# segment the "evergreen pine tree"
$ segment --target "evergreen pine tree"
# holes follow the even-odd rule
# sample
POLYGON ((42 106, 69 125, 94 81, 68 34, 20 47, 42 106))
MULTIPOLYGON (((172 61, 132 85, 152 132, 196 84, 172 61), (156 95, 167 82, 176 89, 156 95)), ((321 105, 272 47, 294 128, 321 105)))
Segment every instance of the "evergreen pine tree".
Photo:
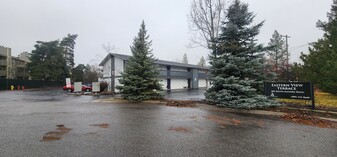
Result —
POLYGON ((302 54, 300 57, 304 64, 303 65, 299 65, 300 69, 300 73, 304 75, 305 80, 312 81, 316 87, 322 90, 333 94, 337 94, 337 0, 333 0, 331 11, 328 15, 328 22, 317 21, 317 27, 321 29, 325 32, 323 37, 316 42, 312 44, 313 48, 309 48, 309 54, 302 54))
POLYGON ((210 55, 210 62, 211 66, 210 71, 210 80, 212 84, 210 88, 207 91, 205 95, 208 102, 221 106, 236 108, 260 108, 268 106, 277 105, 274 101, 268 100, 266 96, 262 95, 262 82, 265 78, 263 71, 265 66, 263 62, 263 53, 266 49, 260 44, 256 44, 256 40, 255 38, 259 33, 259 31, 263 24, 263 22, 253 25, 252 24, 255 15, 251 12, 248 11, 248 5, 240 2, 239 0, 235 0, 228 10, 222 31, 219 37, 216 41, 217 45, 217 49, 214 53, 210 55))
POLYGON ((80 64, 78 65, 74 68, 72 70, 72 80, 75 82, 83 82, 85 73, 83 72, 86 70, 86 66, 84 64, 80 64))
POLYGON ((129 59, 125 71, 121 74, 123 78, 119 79, 121 86, 116 86, 116 89, 120 90, 120 92, 124 98, 132 102, 140 102, 145 100, 162 98, 163 96, 158 91, 162 89, 157 76, 159 75, 159 71, 158 67, 154 64, 155 60, 150 48, 151 44, 151 40, 150 42, 148 37, 144 22, 143 20, 140 30, 138 34, 134 39, 133 44, 131 47, 132 56, 129 59))
POLYGON ((64 81, 65 72, 66 66, 66 62, 62 54, 62 49, 59 45, 59 41, 57 39, 56 41, 52 41, 48 42, 39 41, 34 45, 35 49, 36 50, 32 50, 32 53, 30 59, 31 62, 28 63, 27 66, 29 73, 32 78, 37 80, 64 81))
POLYGON ((206 62, 203 56, 200 58, 200 60, 197 65, 200 66, 206 66, 206 62))
POLYGON ((287 60, 286 47, 285 42, 281 35, 275 30, 274 34, 272 36, 268 45, 270 48, 271 49, 267 51, 267 62, 270 66, 268 69, 269 72, 274 72, 276 75, 277 73, 277 80, 283 80, 283 81, 287 80, 287 60))
MULTIPOLYGON (((60 43, 60 45, 63 49, 63 54, 66 61, 67 66, 66 71, 67 75, 69 75, 71 71, 74 67, 75 63, 74 62, 74 50, 76 42, 75 41, 78 35, 76 34, 69 34, 65 37, 64 37, 60 43)), ((70 76, 65 76, 68 77, 70 76)))
POLYGON ((182 63, 188 64, 188 58, 186 53, 184 53, 182 61, 182 63))

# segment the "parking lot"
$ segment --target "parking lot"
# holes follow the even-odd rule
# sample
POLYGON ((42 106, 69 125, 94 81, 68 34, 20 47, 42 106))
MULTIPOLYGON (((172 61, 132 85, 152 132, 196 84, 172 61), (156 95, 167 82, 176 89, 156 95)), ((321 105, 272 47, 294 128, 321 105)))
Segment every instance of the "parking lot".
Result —
MULTIPOLYGON (((183 108, 171 107, 160 104, 100 103, 96 100, 110 98, 110 96, 69 95, 60 89, 45 89, 41 90, 9 91, 0 91, 0 156, 337 156, 337 129, 314 127, 283 121, 275 117, 253 115, 234 112, 230 110, 207 105, 199 104, 195 107, 189 108, 183 108)), ((195 91, 191 93, 181 91, 176 93, 170 93, 169 98, 188 99, 190 94, 192 99, 196 99, 200 93, 195 91)))

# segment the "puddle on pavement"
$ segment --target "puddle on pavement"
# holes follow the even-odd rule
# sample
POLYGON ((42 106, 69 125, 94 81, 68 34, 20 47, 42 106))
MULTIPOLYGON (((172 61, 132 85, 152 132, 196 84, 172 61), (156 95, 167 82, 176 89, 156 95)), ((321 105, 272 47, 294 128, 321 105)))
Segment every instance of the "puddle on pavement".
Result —
POLYGON ((92 124, 89 126, 94 126, 102 128, 108 128, 109 126, 109 124, 92 124))
POLYGON ((70 128, 66 128, 63 124, 58 124, 56 130, 58 131, 55 131, 47 132, 43 137, 41 141, 53 141, 62 139, 62 136, 72 130, 70 128))
POLYGON ((166 100, 166 106, 179 107, 196 107, 196 103, 197 103, 196 101, 186 100, 166 100))

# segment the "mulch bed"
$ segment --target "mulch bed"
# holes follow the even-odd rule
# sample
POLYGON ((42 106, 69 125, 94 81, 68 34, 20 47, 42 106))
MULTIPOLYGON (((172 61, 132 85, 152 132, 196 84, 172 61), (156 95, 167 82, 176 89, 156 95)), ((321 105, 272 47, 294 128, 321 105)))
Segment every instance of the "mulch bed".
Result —
POLYGON ((308 109, 306 108, 300 108, 300 107, 297 109, 290 109, 285 106, 281 107, 278 107, 266 109, 266 110, 271 111, 278 112, 282 112, 287 113, 284 115, 280 117, 283 119, 289 121, 306 125, 315 126, 323 128, 337 128, 337 122, 333 122, 331 121, 318 118, 319 117, 332 118, 337 119, 337 115, 327 112, 323 112, 305 111, 300 109, 308 109))
POLYGON ((337 119, 337 114, 330 113, 329 111, 323 110, 324 111, 320 110, 322 112, 317 112, 313 111, 308 108, 303 107, 299 106, 291 106, 291 108, 295 108, 297 109, 293 109, 287 108, 290 106, 283 106, 281 107, 277 107, 265 109, 265 110, 277 112, 292 113, 299 113, 304 114, 310 116, 322 117, 329 118, 333 118, 337 119), (304 109, 306 110, 303 110, 304 109))
POLYGON ((315 116, 309 116, 304 113, 298 112, 296 113, 287 113, 287 114, 282 116, 281 118, 286 120, 298 123, 307 125, 320 127, 323 128, 336 128, 337 130, 337 123, 327 120, 320 119, 315 116))
POLYGON ((196 101, 186 100, 165 100, 166 102, 166 106, 182 107, 196 107, 197 102, 196 101))

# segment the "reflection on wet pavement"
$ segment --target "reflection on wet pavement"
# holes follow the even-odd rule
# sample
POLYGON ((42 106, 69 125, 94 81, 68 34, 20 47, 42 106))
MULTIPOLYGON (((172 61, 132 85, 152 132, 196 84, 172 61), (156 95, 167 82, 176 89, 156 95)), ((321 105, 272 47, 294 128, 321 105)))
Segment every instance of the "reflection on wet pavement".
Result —
MULTIPOLYGON (((82 96, 68 95, 61 90, 41 91, 30 91, 12 91, 0 92, 0 145, 1 149, 0 156, 335 156, 337 152, 337 131, 333 129, 325 129, 286 122, 272 117, 245 115, 230 112, 226 109, 200 104, 190 108, 166 106, 162 104, 102 103, 94 102, 100 97, 94 96, 82 96), (41 136, 43 141, 49 142, 41 142, 41 136)), ((171 92, 168 97, 188 100, 190 95, 192 99, 200 97, 201 91, 187 91, 184 95, 183 91, 175 93, 171 92)))

